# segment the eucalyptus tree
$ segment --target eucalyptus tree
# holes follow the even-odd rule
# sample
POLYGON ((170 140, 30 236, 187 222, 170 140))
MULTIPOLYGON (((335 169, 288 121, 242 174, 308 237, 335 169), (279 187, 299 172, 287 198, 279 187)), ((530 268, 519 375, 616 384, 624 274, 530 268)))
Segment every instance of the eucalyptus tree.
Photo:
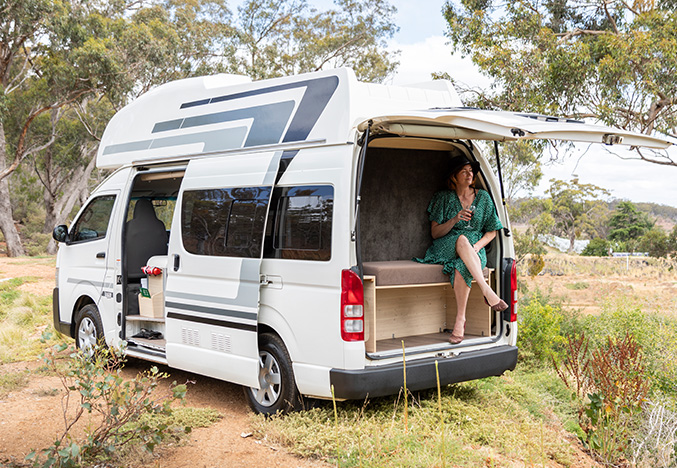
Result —
MULTIPOLYGON (((471 97, 481 106, 560 115, 576 118, 590 118, 626 129, 647 133, 657 131, 672 135, 677 135, 677 11, 674 0, 592 0, 584 2, 573 2, 565 0, 522 0, 518 2, 489 0, 447 1, 443 12, 449 25, 448 35, 455 49, 470 57, 478 68, 495 81, 491 89, 473 89, 471 97)), ((637 152, 637 157, 656 164, 677 166, 677 162, 665 152, 637 152)))

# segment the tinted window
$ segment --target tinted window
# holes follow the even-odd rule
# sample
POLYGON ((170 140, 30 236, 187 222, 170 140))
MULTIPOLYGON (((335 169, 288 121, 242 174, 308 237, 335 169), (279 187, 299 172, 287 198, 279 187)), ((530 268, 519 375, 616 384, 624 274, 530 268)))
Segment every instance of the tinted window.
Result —
POLYGON ((109 222, 115 199, 115 195, 108 195, 95 198, 85 209, 75 223, 71 231, 70 236, 71 242, 75 242, 105 238, 109 222))
POLYGON ((181 209, 182 238, 184 247, 187 251, 198 255, 243 257, 256 258, 261 256, 265 215, 270 195, 270 187, 195 190, 184 192, 181 209))
POLYGON ((308 186, 304 187, 282 188, 276 189, 274 199, 274 210, 269 221, 269 232, 266 256, 278 258, 325 261, 331 259, 331 239, 333 204, 333 186, 308 186))

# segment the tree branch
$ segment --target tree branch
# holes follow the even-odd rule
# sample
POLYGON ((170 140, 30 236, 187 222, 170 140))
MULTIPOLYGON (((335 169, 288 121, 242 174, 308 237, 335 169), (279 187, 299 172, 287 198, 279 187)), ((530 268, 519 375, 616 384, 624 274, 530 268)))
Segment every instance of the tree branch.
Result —
MULTIPOLYGON (((0 180, 2 180, 16 170, 16 169, 25 157, 29 154, 25 148, 25 142, 28 131, 34 119, 43 113, 47 111, 60 108, 74 101, 83 95, 91 91, 91 89, 85 89, 74 94, 68 99, 64 101, 46 106, 30 114, 21 131, 17 144, 14 161, 1 172, 0 173, 0 180)), ((29 150, 31 154, 38 150, 34 148, 29 150)), ((45 146, 40 148, 40 149, 44 149, 45 146)))

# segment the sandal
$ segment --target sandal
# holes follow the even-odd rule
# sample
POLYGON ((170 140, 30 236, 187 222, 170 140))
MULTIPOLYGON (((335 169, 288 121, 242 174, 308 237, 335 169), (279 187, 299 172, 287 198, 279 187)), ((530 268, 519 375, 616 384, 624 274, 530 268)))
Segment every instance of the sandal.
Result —
POLYGON ((490 305, 485 296, 484 301, 489 307, 490 307, 492 311, 497 312, 501 312, 505 310, 509 307, 507 303, 501 299, 499 299, 499 302, 493 305, 490 305))
POLYGON ((450 334, 449 342, 452 344, 459 344, 463 341, 464 337, 465 336, 460 336, 456 335, 452 332, 451 336, 450 334))

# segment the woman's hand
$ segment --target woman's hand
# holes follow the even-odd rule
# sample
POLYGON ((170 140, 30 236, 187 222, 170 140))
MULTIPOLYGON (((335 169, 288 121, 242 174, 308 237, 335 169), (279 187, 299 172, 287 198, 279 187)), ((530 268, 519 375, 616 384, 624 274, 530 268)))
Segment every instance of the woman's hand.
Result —
POLYGON ((471 220, 473 213, 473 211, 467 208, 464 208, 458 212, 456 216, 458 220, 469 221, 471 220))

